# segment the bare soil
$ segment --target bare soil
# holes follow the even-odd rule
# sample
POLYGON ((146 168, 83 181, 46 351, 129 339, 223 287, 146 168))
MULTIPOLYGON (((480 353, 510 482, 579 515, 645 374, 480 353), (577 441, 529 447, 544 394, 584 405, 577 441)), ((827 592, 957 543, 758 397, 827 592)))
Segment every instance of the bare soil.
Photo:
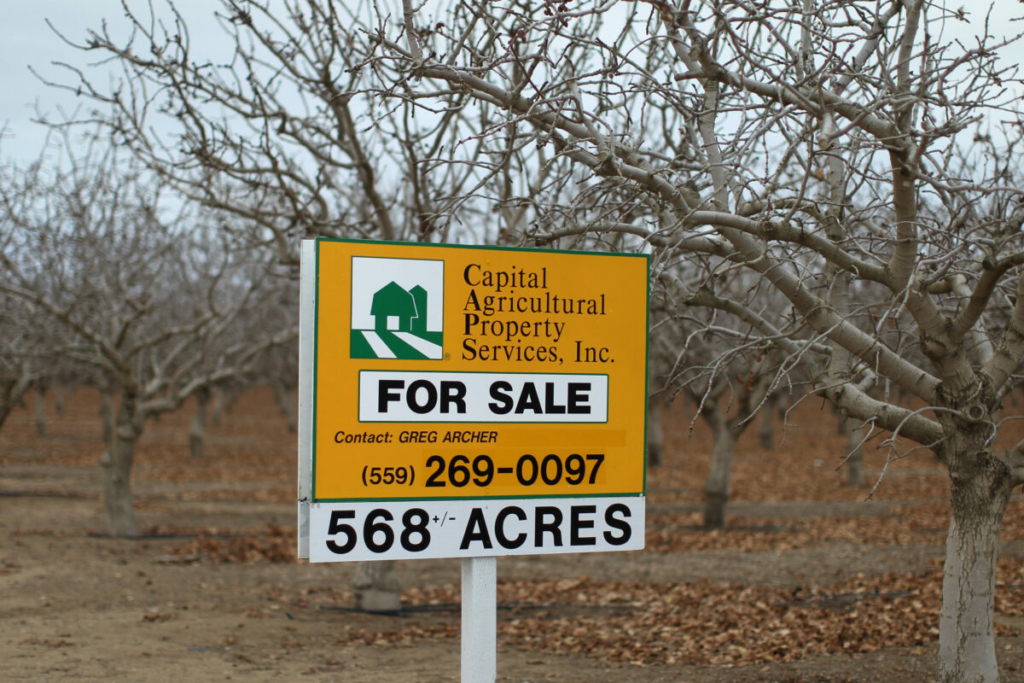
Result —
MULTIPOLYGON (((61 416, 48 404, 47 435, 36 436, 31 405, 14 413, 0 432, 0 681, 305 681, 459 681, 459 560, 419 561, 400 565, 404 610, 396 615, 365 614, 350 610, 351 564, 311 565, 294 559, 295 444, 267 391, 245 395, 220 427, 210 426, 203 460, 189 459, 187 437, 191 406, 147 426, 133 478, 143 538, 128 540, 105 537, 97 462, 101 450, 97 395, 80 388, 61 416)), ((724 533, 700 531, 700 495, 712 443, 681 405, 664 419, 669 436, 666 463, 649 474, 648 548, 641 552, 506 558, 499 560, 499 681, 623 682, 870 681, 904 683, 935 680, 936 595, 946 523, 944 472, 924 454, 891 464, 870 501, 867 490, 846 487, 840 464, 844 440, 831 413, 809 403, 790 414, 785 443, 766 452, 749 433, 740 441, 729 527, 724 533)), ((1024 682, 1024 513, 1015 499, 1007 516, 1000 580, 998 648, 1005 682, 1024 682)), ((868 449, 868 472, 877 479, 886 454, 868 449)))

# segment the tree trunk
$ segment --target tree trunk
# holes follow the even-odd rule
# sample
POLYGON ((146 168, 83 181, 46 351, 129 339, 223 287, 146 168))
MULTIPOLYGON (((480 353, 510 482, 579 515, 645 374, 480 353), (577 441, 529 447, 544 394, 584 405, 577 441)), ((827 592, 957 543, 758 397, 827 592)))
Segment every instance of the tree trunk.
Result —
POLYGON ((136 418, 133 414, 134 398, 122 395, 112 447, 102 455, 100 462, 103 479, 103 492, 108 532, 111 536, 124 537, 138 536, 139 532, 134 515, 130 478, 136 444, 141 433, 141 429, 136 418))
POLYGON ((196 405, 196 410, 190 427, 189 436, 190 454, 193 459, 201 459, 203 456, 203 444, 205 433, 205 426, 210 393, 208 389, 200 389, 195 393, 196 405))
POLYGON ((12 410, 14 406, 15 402, 0 401, 0 427, 1 429, 6 419, 12 410))
POLYGON ((704 526, 711 529, 721 529, 725 527, 725 512, 731 489, 731 476, 737 438, 729 421, 715 409, 711 415, 706 414, 713 411, 705 411, 705 418, 712 427, 714 434, 714 446, 710 470, 704 491, 705 495, 704 526))
POLYGON ((662 465, 663 432, 661 420, 664 405, 661 398, 656 396, 648 399, 647 426, 647 467, 658 466, 662 465))
POLYGON ((63 384, 56 384, 54 388, 55 402, 55 410, 58 416, 63 416, 65 409, 65 392, 63 384))
POLYGON ((397 561, 390 560, 386 561, 362 562, 357 565, 353 586, 356 609, 371 612, 396 612, 401 609, 400 598, 400 591, 397 575, 397 561))
POLYGON ((31 387, 31 382, 30 375, 26 367, 17 379, 7 379, 0 382, 0 426, 1 428, 12 409, 22 401, 25 394, 31 387))
POLYGON ((100 414, 102 419, 102 439, 104 443, 111 443, 113 439, 114 428, 113 405, 113 399, 112 392, 108 387, 101 390, 100 414))
POLYGON ((231 414, 242 393, 242 388, 238 386, 233 386, 229 389, 225 389, 226 396, 225 398, 224 409, 227 414, 231 414))
POLYGON ((767 400, 761 409, 759 416, 759 442, 762 449, 769 451, 774 449, 774 426, 773 416, 775 409, 774 400, 767 400))
POLYGON ((271 386, 281 415, 286 418, 289 432, 296 433, 296 407, 294 398, 283 382, 277 381, 272 381, 271 386))
POLYGON ((213 412, 211 418, 213 426, 219 426, 222 424, 225 404, 224 397, 224 389, 218 386, 213 391, 213 412))
POLYGON ((840 413, 837 407, 831 404, 830 405, 833 413, 837 420, 837 434, 843 436, 848 435, 849 427, 846 417, 840 413))
POLYGON ((35 415, 35 423, 37 435, 43 438, 46 434, 45 399, 45 387, 41 385, 37 385, 36 390, 35 415))
POLYGON ((845 462, 847 469, 847 485, 855 487, 865 487, 865 481, 863 447, 862 441, 865 427, 864 422, 850 416, 848 425, 847 444, 847 453, 845 462))
POLYGON ((999 679, 995 649, 994 620, 994 595, 1000 526, 1012 491, 1005 470, 985 453, 976 452, 961 457, 962 461, 973 460, 960 474, 951 467, 951 497, 952 511, 946 547, 939 643, 939 683, 997 683, 999 679))

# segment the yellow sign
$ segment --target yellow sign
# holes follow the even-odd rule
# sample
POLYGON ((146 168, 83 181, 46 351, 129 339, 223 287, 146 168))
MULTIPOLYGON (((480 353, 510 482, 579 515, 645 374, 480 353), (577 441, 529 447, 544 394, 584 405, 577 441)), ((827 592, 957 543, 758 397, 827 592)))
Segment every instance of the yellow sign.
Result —
POLYGON ((648 268, 646 256, 492 248, 317 240, 317 260, 313 465, 313 502, 643 495, 645 484, 647 297, 648 268))

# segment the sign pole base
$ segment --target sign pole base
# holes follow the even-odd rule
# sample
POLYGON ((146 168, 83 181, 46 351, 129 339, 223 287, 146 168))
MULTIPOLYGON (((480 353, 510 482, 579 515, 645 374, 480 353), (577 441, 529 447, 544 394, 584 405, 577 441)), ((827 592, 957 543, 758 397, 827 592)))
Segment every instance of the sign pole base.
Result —
POLYGON ((461 627, 461 683, 496 683, 496 612, 497 604, 496 581, 496 557, 474 557, 462 559, 462 580, 461 584, 462 600, 461 627))

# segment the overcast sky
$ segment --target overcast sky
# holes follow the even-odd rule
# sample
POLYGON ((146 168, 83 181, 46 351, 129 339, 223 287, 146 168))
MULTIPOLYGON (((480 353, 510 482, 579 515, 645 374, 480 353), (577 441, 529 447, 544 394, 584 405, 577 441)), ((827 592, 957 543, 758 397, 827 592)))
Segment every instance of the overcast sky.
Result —
MULTIPOLYGON (((0 148, 0 156, 24 160, 36 159, 45 140, 45 130, 33 122, 36 107, 56 119, 59 107, 70 114, 79 106, 86 108, 88 104, 78 103, 73 95, 46 86, 28 70, 30 66, 46 78, 57 81, 73 82, 73 75, 52 63, 61 61, 80 68, 97 60, 98 55, 77 50, 65 44, 47 24, 48 19, 66 38, 82 43, 89 29, 99 29, 106 20, 113 36, 128 36, 128 30, 120 0, 5 0, 0 31, 0 126, 6 129, 0 148)), ((219 5, 211 0, 177 0, 175 4, 186 18, 195 44, 223 43, 222 33, 213 20, 213 11, 219 5)), ((148 13, 148 0, 128 0, 128 5, 148 13)))
MULTIPOLYGON (((69 38, 82 42, 88 28, 99 28, 106 19, 115 35, 127 35, 120 0, 4 0, 4 17, 0 26, 0 127, 7 126, 0 148, 0 156, 26 161, 37 157, 46 133, 33 122, 35 106, 54 117, 59 107, 70 113, 77 105, 73 96, 44 86, 29 70, 30 65, 46 77, 56 80, 69 80, 69 75, 51 64, 62 61, 79 66, 88 64, 93 55, 72 49, 61 41, 46 24, 47 18, 69 38)), ((193 43, 214 50, 225 43, 219 28, 211 17, 218 4, 212 0, 177 0, 176 5, 188 21, 193 43)), ((997 36, 1024 31, 1024 22, 1010 20, 1024 14, 1024 4, 1016 0, 997 0, 990 31, 997 36)), ((949 6, 955 8, 963 6, 974 12, 975 30, 979 30, 985 6, 975 0, 949 0, 949 6)), ((149 0, 128 0, 129 5, 145 12, 149 0)), ((1024 48, 1019 47, 1009 58, 1024 62, 1024 48)))

